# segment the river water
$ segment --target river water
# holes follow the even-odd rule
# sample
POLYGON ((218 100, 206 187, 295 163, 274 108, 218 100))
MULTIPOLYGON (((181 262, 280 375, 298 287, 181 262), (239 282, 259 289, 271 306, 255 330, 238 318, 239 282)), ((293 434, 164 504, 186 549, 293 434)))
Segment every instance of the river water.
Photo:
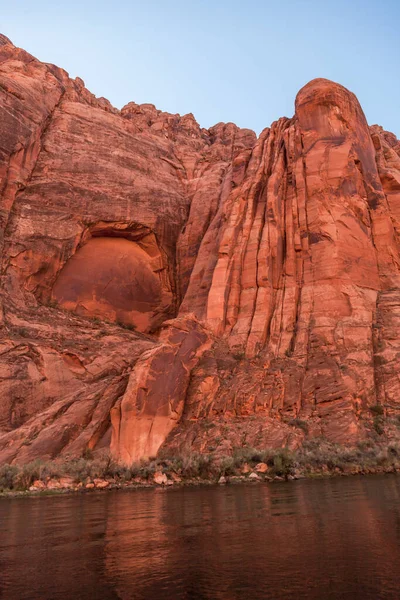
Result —
POLYGON ((400 598, 400 476, 389 475, 300 481, 284 483, 100 492, 59 496, 0 499, 0 599, 6 599, 81 599, 230 600, 331 599, 372 600, 400 598))

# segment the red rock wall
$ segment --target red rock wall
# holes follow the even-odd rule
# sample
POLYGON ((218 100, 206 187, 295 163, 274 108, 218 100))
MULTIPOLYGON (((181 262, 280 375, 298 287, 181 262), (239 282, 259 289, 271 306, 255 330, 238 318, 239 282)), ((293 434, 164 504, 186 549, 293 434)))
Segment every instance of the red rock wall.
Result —
POLYGON ((159 112, 154 106, 130 103, 120 111, 89 93, 80 79, 71 80, 63 70, 40 62, 0 37, 0 192, 2 339, 0 343, 0 461, 26 461, 38 456, 79 455, 84 451, 110 447, 114 456, 125 463, 156 453, 162 445, 168 451, 216 448, 228 453, 236 445, 298 445, 305 434, 290 423, 294 417, 307 421, 309 436, 322 435, 336 441, 356 441, 364 436, 369 406, 381 403, 389 413, 400 409, 400 142, 377 126, 369 128, 356 97, 340 85, 321 79, 310 82, 298 93, 294 118, 282 118, 259 136, 230 124, 219 124, 209 130, 201 129, 191 115, 182 116, 159 112))
MULTIPOLYGON (((326 436, 336 441, 354 441, 363 435, 362 411, 380 402, 390 409, 398 409, 400 361, 398 327, 398 313, 400 305, 400 270, 397 208, 399 173, 399 144, 392 135, 377 131, 375 144, 357 99, 343 87, 325 80, 315 80, 300 90, 296 100, 296 114, 292 120, 282 119, 263 132, 255 146, 242 184, 232 190, 224 206, 215 253, 210 255, 206 235, 198 257, 204 279, 199 280, 195 268, 181 312, 194 306, 196 317, 205 320, 216 336, 224 338, 232 354, 244 354, 248 359, 228 369, 229 387, 225 386, 226 371, 221 378, 218 360, 209 360, 199 367, 187 400, 188 417, 215 417, 229 413, 236 416, 253 412, 262 415, 307 419, 312 434, 326 436), (386 184, 382 175, 390 155, 391 165, 386 184), (375 154, 379 144, 386 145, 386 158, 375 154)), ((286 443, 290 431, 282 435, 282 443, 286 443)))

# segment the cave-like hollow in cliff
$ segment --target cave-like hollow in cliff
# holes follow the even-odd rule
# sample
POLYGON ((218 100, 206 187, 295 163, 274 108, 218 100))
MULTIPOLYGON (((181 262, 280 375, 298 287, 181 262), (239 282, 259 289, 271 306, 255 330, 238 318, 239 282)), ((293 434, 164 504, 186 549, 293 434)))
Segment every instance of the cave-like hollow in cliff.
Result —
POLYGON ((164 269, 163 259, 154 236, 151 232, 136 240, 134 235, 116 230, 98 227, 90 232, 90 236, 67 261, 59 273, 52 290, 52 300, 64 309, 72 311, 80 315, 118 323, 141 332, 149 332, 158 327, 168 314, 172 300, 172 295, 164 269))

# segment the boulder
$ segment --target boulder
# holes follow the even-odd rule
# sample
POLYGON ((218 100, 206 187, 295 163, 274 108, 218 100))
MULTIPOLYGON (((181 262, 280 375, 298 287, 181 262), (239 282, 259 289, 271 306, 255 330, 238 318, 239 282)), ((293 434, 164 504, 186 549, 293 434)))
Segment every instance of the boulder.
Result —
POLYGON ((153 481, 158 485, 165 485, 168 483, 168 479, 166 474, 161 472, 162 471, 158 471, 154 473, 153 481))
POLYGON ((263 462, 259 462, 255 467, 255 471, 258 473, 265 473, 267 472, 269 468, 267 464, 263 462))
POLYGON ((35 480, 31 486, 29 487, 29 491, 37 491, 46 489, 46 483, 41 480, 35 480))
POLYGON ((102 489, 109 487, 110 483, 109 481, 99 478, 97 478, 93 481, 95 488, 102 489))

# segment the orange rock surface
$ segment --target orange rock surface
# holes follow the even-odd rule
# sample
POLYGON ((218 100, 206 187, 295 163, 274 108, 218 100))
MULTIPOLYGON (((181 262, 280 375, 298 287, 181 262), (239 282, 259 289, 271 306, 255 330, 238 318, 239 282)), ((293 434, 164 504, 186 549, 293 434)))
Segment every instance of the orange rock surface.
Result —
POLYGON ((86 450, 111 449, 112 456, 127 464, 161 451, 176 452, 217 450, 224 454, 239 446, 298 446, 308 434, 350 444, 364 438, 370 407, 380 403, 388 415, 400 410, 400 142, 376 125, 369 127, 356 97, 340 85, 323 79, 312 80, 297 94, 294 118, 282 118, 259 135, 229 123, 202 130, 191 115, 173 115, 131 102, 120 111, 90 93, 79 78, 72 80, 63 69, 40 62, 0 35, 0 236, 1 258, 0 425, 0 462, 25 462, 38 457, 79 456, 86 450))
POLYGON ((151 257, 136 243, 123 238, 101 237, 91 239, 78 250, 65 265, 59 274, 52 290, 52 298, 59 306, 85 316, 97 317, 127 324, 141 331, 150 331, 165 316, 161 308, 168 309, 172 300, 172 292, 163 289, 157 270, 159 261, 153 266, 151 257), (163 290, 165 298, 163 302, 163 290))

